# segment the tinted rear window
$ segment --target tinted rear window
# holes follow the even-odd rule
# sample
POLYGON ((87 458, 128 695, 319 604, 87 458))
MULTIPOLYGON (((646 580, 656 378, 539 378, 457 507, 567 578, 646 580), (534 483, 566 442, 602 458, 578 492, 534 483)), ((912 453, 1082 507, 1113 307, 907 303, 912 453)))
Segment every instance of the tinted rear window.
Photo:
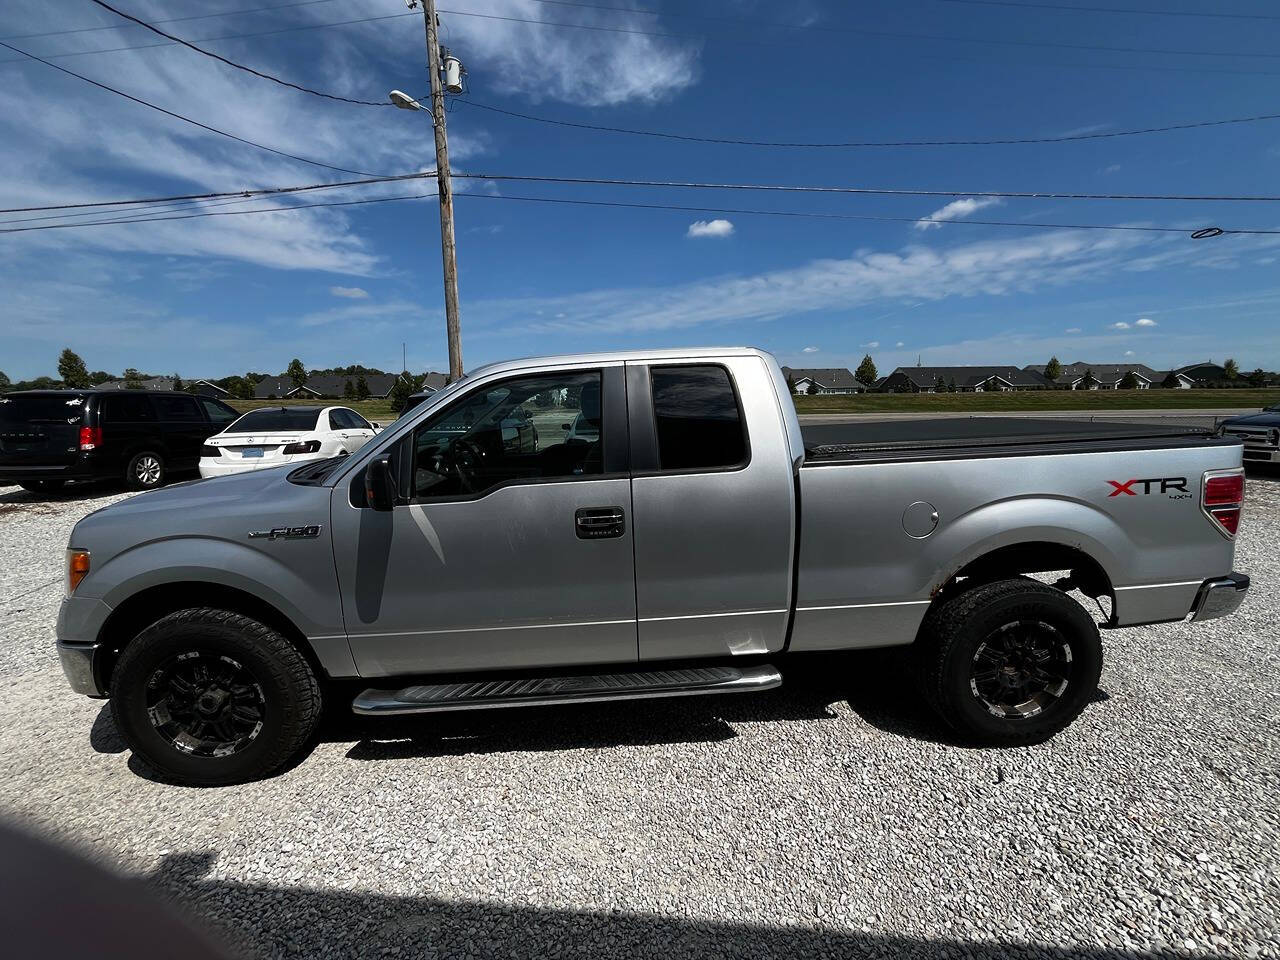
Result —
POLYGON ((64 423, 69 419, 81 416, 84 409, 84 397, 76 395, 65 396, 38 396, 28 397, 18 396, 0 397, 0 423, 9 424, 52 423, 64 423))
POLYGON ((106 424, 151 421, 155 419, 153 410, 147 396, 140 394, 121 394, 101 397, 100 420, 106 424))
POLYGON ((735 392, 727 371, 722 366, 655 367, 652 371, 652 391, 661 470, 685 470, 735 467, 746 461, 746 442, 735 392))
POLYGON ((251 433, 304 431, 315 430, 320 410, 314 409, 274 408, 257 410, 247 413, 226 429, 225 433, 251 433))
POLYGON ((168 421, 202 421, 203 417, 194 398, 189 396, 157 395, 152 398, 160 419, 168 421))

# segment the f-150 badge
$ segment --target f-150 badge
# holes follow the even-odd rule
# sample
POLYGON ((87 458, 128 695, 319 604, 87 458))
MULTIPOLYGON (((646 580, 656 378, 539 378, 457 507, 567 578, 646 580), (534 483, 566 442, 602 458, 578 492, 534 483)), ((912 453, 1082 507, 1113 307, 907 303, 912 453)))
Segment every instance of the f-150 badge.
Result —
POLYGON ((323 525, 305 525, 307 526, 279 527, 270 530, 252 531, 248 533, 249 538, 263 538, 271 540, 286 539, 317 538, 323 525))

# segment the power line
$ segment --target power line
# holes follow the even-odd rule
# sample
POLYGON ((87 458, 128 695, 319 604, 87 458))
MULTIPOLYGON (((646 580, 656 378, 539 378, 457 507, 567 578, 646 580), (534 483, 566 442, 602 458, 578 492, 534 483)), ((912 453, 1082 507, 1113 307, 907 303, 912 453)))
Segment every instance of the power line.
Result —
MULTIPOLYGON (((373 17, 369 17, 333 22, 302 24, 266 30, 204 38, 197 38, 196 42, 204 43, 269 36, 332 27, 361 24, 408 17, 418 17, 417 13, 400 13, 373 17)), ((110 53, 175 46, 174 42, 166 40, 152 43, 136 44, 107 48, 101 48, 46 55, 50 60, 63 59, 110 53)), ((0 59, 0 64, 22 62, 23 58, 0 59)), ((332 0, 316 0, 316 2, 332 2, 332 0)))
MULTIPOLYGON (((1210 57, 1280 59, 1280 53, 1268 53, 1233 51, 1214 51, 1096 45, 1055 42, 969 37, 872 30, 845 26, 832 25, 822 28, 828 32, 840 32, 875 38, 937 41, 949 43, 970 43, 988 45, 1083 50, 1115 53, 1210 57)), ((466 11, 439 9, 440 13, 481 19, 607 32, 692 40, 724 39, 688 34, 682 34, 504 16, 466 11)), ((735 39, 730 42, 758 45, 773 42, 735 39)))
MULTIPOLYGON (((1272 21, 1280 20, 1280 16, 1276 15, 1189 11, 1083 6, 1049 3, 1026 3, 1009 0, 937 0, 946 3, 1004 7, 1028 10, 1046 10, 1116 14, 1156 15, 1161 16, 1272 21)), ((536 2, 565 2, 565 0, 536 0, 536 2)))
MULTIPOLYGON (((713 207, 584 200, 578 199, 479 194, 456 194, 460 197, 571 205, 636 209, 852 221, 871 221, 1035 228, 1098 230, 1186 234, 1213 237, 1224 235, 1280 235, 1280 230, 1207 227, 1192 231, 1185 228, 1122 224, 1118 225, 978 220, 950 220, 926 217, 902 217, 713 207)), ((128 217, 69 224, 48 224, 42 226, 0 230, 0 234, 43 230, 195 219, 218 216, 234 216, 265 213, 284 213, 318 207, 337 207, 433 198, 437 194, 410 194, 348 201, 323 201, 309 204, 230 211, 204 212, 171 216, 128 217)))
POLYGON ((0 40, 0 46, 20 54, 70 76, 176 119, 186 122, 207 131, 274 154, 301 162, 341 172, 364 177, 379 177, 379 174, 339 166, 288 153, 227 132, 162 107, 80 74, 4 42, 0 40))
POLYGON ((1059 199, 1082 200, 1274 202, 1280 202, 1280 195, 1177 195, 1155 194, 1095 194, 1054 192, 964 191, 918 189, 725 183, 671 181, 489 174, 477 173, 453 173, 454 178, 463 179, 581 184, 782 192, 945 197, 996 197, 1006 199, 1059 199))
POLYGON ((289 88, 323 98, 352 104, 385 107, 394 106, 388 102, 360 100, 328 93, 294 83, 236 62, 162 30, 101 0, 91 0, 91 2, 137 25, 171 41, 231 67, 289 88))
POLYGON ((1249 117, 1175 124, 1121 131, 1042 137, 987 139, 816 142, 766 141, 746 139, 706 137, 581 123, 536 116, 509 110, 467 99, 460 99, 455 102, 515 118, 555 125, 589 130, 701 143, 784 148, 861 148, 886 147, 978 146, 1054 143, 1116 138, 1280 119, 1280 113, 1249 117))
MULTIPOLYGON (((173 23, 276 10, 314 5, 322 3, 334 2, 334 0, 299 0, 295 2, 214 13, 153 20, 154 23, 173 23)), ((0 37, 0 40, 19 40, 121 29, 121 25, 112 24, 37 33, 0 37)))

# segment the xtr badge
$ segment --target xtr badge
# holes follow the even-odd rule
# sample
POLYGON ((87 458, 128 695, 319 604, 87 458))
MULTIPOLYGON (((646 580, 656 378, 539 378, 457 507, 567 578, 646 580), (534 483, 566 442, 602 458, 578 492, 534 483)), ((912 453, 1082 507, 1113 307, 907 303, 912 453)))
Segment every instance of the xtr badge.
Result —
POLYGON ((1183 477, 1132 479, 1122 482, 1111 480, 1105 481, 1114 489, 1108 494, 1108 498, 1124 495, 1130 496, 1147 495, 1154 493, 1166 494, 1172 499, 1184 499, 1192 496, 1187 490, 1187 479, 1183 477), (1141 490, 1134 489, 1140 484, 1141 490))

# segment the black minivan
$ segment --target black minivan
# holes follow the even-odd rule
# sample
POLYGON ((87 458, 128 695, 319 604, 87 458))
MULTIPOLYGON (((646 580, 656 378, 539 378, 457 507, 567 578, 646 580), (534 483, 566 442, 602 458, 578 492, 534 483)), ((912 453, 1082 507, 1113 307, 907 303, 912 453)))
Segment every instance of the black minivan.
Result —
POLYGON ((219 432, 241 415, 230 406, 215 399, 172 391, 68 389, 11 392, 0 396, 0 485, 17 484, 30 491, 51 492, 69 481, 120 479, 133 489, 149 489, 162 485, 170 474, 197 469, 202 441, 219 432))

